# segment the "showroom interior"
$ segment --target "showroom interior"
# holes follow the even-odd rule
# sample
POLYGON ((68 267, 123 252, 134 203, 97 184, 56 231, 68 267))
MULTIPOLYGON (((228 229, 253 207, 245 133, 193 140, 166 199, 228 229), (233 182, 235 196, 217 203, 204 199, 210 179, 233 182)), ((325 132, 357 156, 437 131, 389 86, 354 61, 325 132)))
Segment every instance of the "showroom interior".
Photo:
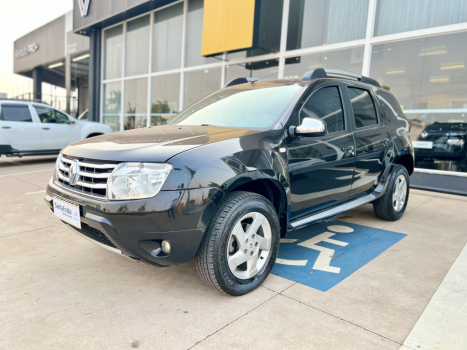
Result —
MULTIPOLYGON (((191 0, 121 1, 110 6, 105 2, 90 0, 84 8, 75 0, 73 11, 15 41, 15 51, 36 42, 40 47, 15 61, 15 73, 34 78, 34 97, 41 98, 41 81, 67 88, 67 101, 56 107, 74 115, 89 109, 89 119, 107 124, 116 131, 159 125, 202 97, 219 89, 234 78, 251 77, 262 79, 299 78, 313 68, 335 69, 370 76, 395 95, 410 123, 412 141, 433 137, 442 153, 420 150, 412 183, 419 188, 443 189, 452 193, 467 193, 467 171, 467 90, 467 1, 417 0, 413 1, 391 0, 254 0, 254 25, 250 46, 238 50, 220 46, 218 51, 203 52, 208 37, 207 30, 220 13, 213 14, 213 1, 191 0)), ((250 7, 237 6, 248 18, 250 7)))

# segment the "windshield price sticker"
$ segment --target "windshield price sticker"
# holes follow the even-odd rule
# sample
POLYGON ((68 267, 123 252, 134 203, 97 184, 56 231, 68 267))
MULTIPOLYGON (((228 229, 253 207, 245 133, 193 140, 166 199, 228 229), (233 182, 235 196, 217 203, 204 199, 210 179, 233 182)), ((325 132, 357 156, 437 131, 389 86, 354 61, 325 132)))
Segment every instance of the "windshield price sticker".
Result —
POLYGON ((81 229, 80 214, 80 210, 78 205, 74 205, 54 197, 53 200, 54 215, 64 221, 76 227, 81 229))

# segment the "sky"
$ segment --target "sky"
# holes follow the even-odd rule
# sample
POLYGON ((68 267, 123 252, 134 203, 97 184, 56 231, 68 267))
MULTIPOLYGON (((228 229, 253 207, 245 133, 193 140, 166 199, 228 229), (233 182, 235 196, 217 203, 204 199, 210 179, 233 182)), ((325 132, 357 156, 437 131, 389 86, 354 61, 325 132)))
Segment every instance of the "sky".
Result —
MULTIPOLYGON (((13 97, 22 93, 32 92, 32 79, 13 74, 13 44, 15 40, 73 9, 73 0, 0 0, 0 86, 0 92, 8 93, 8 97, 13 97)), ((49 93, 50 89, 50 84, 43 84, 43 93, 49 93)))

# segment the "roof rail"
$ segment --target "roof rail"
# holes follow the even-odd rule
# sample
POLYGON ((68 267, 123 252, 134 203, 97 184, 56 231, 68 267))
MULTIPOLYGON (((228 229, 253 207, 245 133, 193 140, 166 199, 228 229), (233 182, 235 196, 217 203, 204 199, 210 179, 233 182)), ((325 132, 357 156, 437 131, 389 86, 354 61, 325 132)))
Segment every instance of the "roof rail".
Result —
POLYGON ((375 80, 371 78, 360 75, 353 73, 343 71, 327 69, 326 70, 322 68, 318 68, 313 70, 308 71, 302 78, 303 81, 309 81, 315 79, 319 79, 328 78, 331 76, 336 76, 347 79, 352 79, 371 85, 378 87, 381 87, 379 83, 375 80))
POLYGON ((50 104, 39 99, 29 99, 11 98, 0 98, 0 101, 11 101, 28 102, 32 102, 45 104, 50 105, 50 104))
POLYGON ((238 85, 241 84, 254 82, 260 79, 258 78, 252 78, 240 77, 242 78, 237 78, 232 80, 225 85, 225 89, 227 87, 238 85))

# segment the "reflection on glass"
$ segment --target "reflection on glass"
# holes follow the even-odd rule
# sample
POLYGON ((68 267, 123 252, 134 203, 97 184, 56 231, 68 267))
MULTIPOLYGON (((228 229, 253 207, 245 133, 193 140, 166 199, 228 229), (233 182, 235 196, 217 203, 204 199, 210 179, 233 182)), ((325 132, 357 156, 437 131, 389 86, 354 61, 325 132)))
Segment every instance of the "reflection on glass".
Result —
POLYGON ((234 79, 244 77, 250 78, 267 79, 274 79, 278 78, 279 66, 279 59, 273 59, 271 60, 234 65, 226 66, 226 71, 225 80, 226 84, 234 79))
POLYGON ((214 58, 206 58, 201 55, 202 31, 204 7, 204 0, 189 0, 188 5, 187 23, 186 42, 186 66, 191 66, 200 65, 208 63, 219 62, 219 60, 214 58))
POLYGON ((305 73, 313 69, 319 68, 339 70, 360 74, 362 73, 363 61, 363 55, 364 47, 357 47, 359 48, 348 49, 304 56, 287 59, 284 72, 284 78, 302 78, 305 73))
POLYGON ((119 24, 118 26, 105 30, 104 33, 104 79, 110 79, 117 78, 122 76, 122 56, 123 26, 119 24))
POLYGON ((291 50, 332 44, 360 39, 364 38, 366 29, 368 6, 368 0, 290 0, 287 42, 287 50, 291 50))
POLYGON ((366 90, 356 88, 348 87, 347 89, 352 106, 353 113, 356 127, 360 128, 378 124, 375 107, 372 99, 369 94, 366 90))
POLYGON ((183 29, 183 3, 179 3, 154 13, 153 50, 153 64, 152 68, 153 72, 181 68, 182 33, 183 29))
POLYGON ((375 36, 385 35, 439 26, 465 22, 467 21, 467 0, 461 0, 451 1, 441 0, 377 0, 377 10, 375 28, 375 36))
POLYGON ((342 104, 338 87, 333 86, 323 88, 317 91, 307 100, 302 109, 300 115, 300 125, 304 118, 310 118, 321 119, 326 122, 327 130, 328 133, 338 132, 344 130, 344 118, 342 104))
POLYGON ((467 98, 465 93, 467 84, 467 33, 458 33, 377 45, 373 47, 371 61, 371 77, 377 79, 379 83, 392 92, 399 102, 411 125, 410 134, 415 146, 416 166, 426 168, 455 171, 467 171, 466 146, 465 140, 467 133, 467 98))
POLYGON ((190 72, 185 73, 185 87, 184 106, 185 108, 189 106, 200 99, 217 90, 221 88, 220 84, 221 82, 221 68, 215 68, 213 69, 207 69, 198 71, 190 72))
POLYGON ((267 82, 259 82, 253 85, 247 84, 240 86, 233 86, 217 92, 186 108, 178 115, 170 120, 167 124, 190 125, 200 125, 205 124, 217 126, 248 128, 266 128, 274 126, 277 120, 296 95, 303 90, 303 86, 298 84, 288 85, 274 85, 267 82))
POLYGON ((104 98, 103 109, 102 122, 108 125, 115 131, 120 131, 121 100, 121 82, 117 82, 111 83, 104 84, 103 89, 104 98))
POLYGON ((125 42, 126 60, 125 75, 128 76, 148 73, 149 67, 149 23, 150 17, 147 15, 128 22, 127 24, 126 43, 125 42))
POLYGON ((125 82, 124 117, 124 130, 146 127, 147 123, 147 110, 148 80, 144 78, 139 79, 129 80, 125 82))
POLYGON ((179 111, 180 89, 180 74, 169 74, 171 75, 156 76, 152 78, 151 110, 151 126, 160 125, 175 116, 179 111))

